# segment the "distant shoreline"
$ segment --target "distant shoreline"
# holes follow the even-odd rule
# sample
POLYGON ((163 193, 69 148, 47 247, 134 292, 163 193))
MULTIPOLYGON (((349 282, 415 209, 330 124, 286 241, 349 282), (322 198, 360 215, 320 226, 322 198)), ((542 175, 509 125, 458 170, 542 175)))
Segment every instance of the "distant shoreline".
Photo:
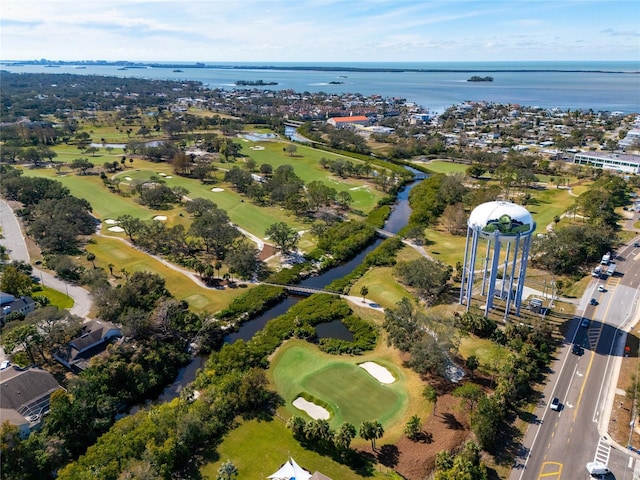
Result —
POLYGON ((573 69, 551 68, 538 69, 532 68, 417 68, 369 67, 294 65, 235 65, 207 64, 199 62, 187 64, 183 63, 166 63, 115 61, 111 62, 101 61, 0 61, 0 66, 24 66, 28 65, 51 66, 113 66, 131 68, 178 69, 215 69, 234 70, 313 71, 337 72, 410 73, 502 73, 595 73, 618 74, 640 74, 640 70, 630 71, 599 69, 573 69))

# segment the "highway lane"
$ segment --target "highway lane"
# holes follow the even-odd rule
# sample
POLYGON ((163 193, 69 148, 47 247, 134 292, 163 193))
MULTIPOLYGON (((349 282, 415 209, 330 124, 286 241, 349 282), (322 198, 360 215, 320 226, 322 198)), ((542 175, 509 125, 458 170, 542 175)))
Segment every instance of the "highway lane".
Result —
POLYGON ((585 467, 587 462, 598 460, 609 465, 614 474, 608 478, 635 480, 640 479, 640 459, 623 448, 612 443, 606 434, 619 365, 626 337, 623 330, 636 316, 640 281, 640 249, 625 247, 620 251, 616 260, 619 275, 594 280, 581 300, 578 310, 580 315, 573 320, 565 341, 565 345, 561 348, 544 392, 544 398, 534 412, 541 421, 530 426, 524 438, 522 452, 509 479, 514 480, 544 479, 550 480, 590 478, 585 467), (553 397, 558 397, 564 406, 558 413, 547 407, 553 397), (584 354, 580 356, 570 353, 573 342, 584 346, 584 354), (580 327, 582 316, 590 319, 590 327, 580 327), (605 286, 606 292, 597 291, 600 284, 605 286), (596 306, 589 304, 592 298, 598 302, 596 306))

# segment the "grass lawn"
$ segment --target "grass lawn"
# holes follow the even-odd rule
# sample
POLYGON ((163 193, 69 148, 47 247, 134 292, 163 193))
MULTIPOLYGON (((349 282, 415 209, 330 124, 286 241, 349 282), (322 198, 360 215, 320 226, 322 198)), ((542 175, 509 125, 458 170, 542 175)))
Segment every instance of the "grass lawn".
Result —
MULTIPOLYGON (((253 420, 244 422, 237 428, 229 432, 217 449, 219 460, 202 466, 201 471, 206 478, 216 478, 218 469, 222 463, 228 460, 232 461, 238 469, 238 479, 265 479, 271 474, 278 470, 290 455, 299 465, 312 473, 318 471, 335 480, 357 480, 365 477, 359 475, 350 468, 334 461, 330 458, 305 449, 294 439, 282 420, 276 418, 271 421, 261 421, 253 420)), ((379 472, 373 472, 372 476, 367 474, 367 478, 390 478, 379 472)))
POLYGON ((488 339, 484 339, 471 335, 462 338, 459 348, 460 355, 465 359, 474 354, 478 358, 480 365, 479 370, 489 373, 495 372, 495 367, 500 365, 501 361, 507 357, 509 350, 488 339))
POLYGON ((50 305, 58 307, 60 309, 67 309, 73 307, 74 303, 72 298, 63 293, 46 286, 43 286, 42 290, 34 292, 32 296, 40 296, 48 298, 50 302, 50 305))
POLYGON ((464 252, 466 236, 454 236, 442 230, 432 228, 428 228, 424 231, 428 242, 424 249, 437 260, 441 261, 446 264, 454 266, 458 261, 463 263, 464 257, 464 252))
POLYGON ((544 190, 533 192, 533 199, 528 203, 526 207, 532 215, 537 224, 537 232, 544 232, 546 228, 553 220, 556 215, 560 216, 567 211, 569 207, 575 203, 576 197, 571 196, 567 190, 551 188, 544 190))
POLYGON ((360 292, 361 286, 366 286, 369 292, 366 298, 370 301, 377 303, 386 308, 393 308, 403 297, 413 298, 413 295, 402 285, 394 280, 392 272, 393 267, 376 267, 371 269, 353 285, 348 295, 361 296, 360 292))
POLYGON ((424 166, 434 173, 443 173, 447 174, 454 173, 466 173, 466 171, 469 166, 468 164, 454 163, 449 161, 439 160, 435 160, 424 164, 424 166))
POLYGON ((360 357, 349 357, 335 356, 322 353, 315 346, 301 341, 291 341, 284 345, 273 358, 270 371, 278 392, 285 400, 289 413, 310 419, 305 413, 290 405, 303 392, 319 400, 332 413, 329 421, 333 428, 338 428, 342 423, 349 422, 356 426, 367 420, 377 420, 386 428, 399 420, 407 406, 407 394, 404 388, 404 379, 402 373, 391 364, 383 361, 377 361, 391 372, 397 380, 391 384, 381 384, 357 364, 365 361, 360 357))
POLYGON ((226 307, 232 300, 246 291, 244 288, 240 288, 219 290, 206 288, 198 285, 183 274, 168 267, 154 258, 140 251, 117 239, 102 236, 95 237, 95 241, 87 246, 87 251, 93 253, 96 257, 95 263, 97 267, 102 267, 108 274, 109 270, 108 265, 113 264, 114 275, 122 276, 121 268, 125 268, 130 274, 139 271, 145 271, 155 273, 164 278, 166 287, 175 298, 187 301, 191 309, 197 312, 207 311, 214 313, 226 307))

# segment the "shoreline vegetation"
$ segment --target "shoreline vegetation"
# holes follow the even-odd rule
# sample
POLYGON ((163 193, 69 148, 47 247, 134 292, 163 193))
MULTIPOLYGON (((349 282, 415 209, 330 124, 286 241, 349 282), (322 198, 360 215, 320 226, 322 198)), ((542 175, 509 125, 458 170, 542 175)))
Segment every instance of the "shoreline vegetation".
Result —
POLYGON ((579 69, 547 68, 543 69, 527 68, 483 68, 479 69, 459 68, 415 68, 405 67, 401 68, 379 67, 370 67, 306 65, 238 65, 207 64, 199 62, 189 64, 179 63, 134 62, 124 61, 95 61, 91 60, 81 61, 50 61, 46 60, 12 61, 5 60, 0 62, 0 66, 44 65, 53 67, 62 66, 116 66, 130 68, 194 69, 262 70, 287 70, 310 71, 345 72, 387 72, 430 73, 437 72, 484 73, 507 72, 516 73, 537 72, 550 73, 554 72, 563 73, 601 73, 624 74, 640 74, 640 70, 628 71, 600 69, 579 69))
POLYGON ((483 77, 474 75, 468 79, 467 78, 467 82, 493 82, 493 77, 489 76, 487 76, 483 77))
POLYGON ((272 81, 266 82, 262 80, 251 81, 249 80, 239 80, 235 82, 236 87, 237 86, 269 86, 278 85, 278 82, 272 81))

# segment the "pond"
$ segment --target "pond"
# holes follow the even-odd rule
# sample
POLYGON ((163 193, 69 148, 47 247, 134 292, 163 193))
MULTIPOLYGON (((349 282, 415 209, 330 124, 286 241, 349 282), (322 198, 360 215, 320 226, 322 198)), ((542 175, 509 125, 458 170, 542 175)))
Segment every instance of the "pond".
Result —
POLYGON ((332 338, 352 342, 354 337, 353 335, 347 328, 340 320, 335 320, 330 322, 318 324, 315 328, 318 339, 327 338, 332 338))

